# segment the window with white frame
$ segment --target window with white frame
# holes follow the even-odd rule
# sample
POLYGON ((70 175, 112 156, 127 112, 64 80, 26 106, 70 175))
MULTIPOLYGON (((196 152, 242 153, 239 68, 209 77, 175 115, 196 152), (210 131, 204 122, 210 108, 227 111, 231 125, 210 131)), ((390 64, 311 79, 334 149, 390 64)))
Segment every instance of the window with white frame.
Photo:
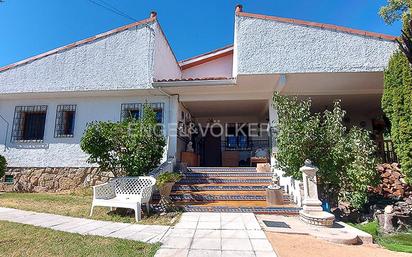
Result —
POLYGON ((139 103, 127 103, 121 105, 121 120, 129 119, 130 118, 139 119, 141 114, 142 105, 139 103))
POLYGON ((54 134, 55 138, 66 138, 73 137, 74 135, 75 118, 76 112, 76 105, 58 105, 56 111, 55 129, 54 134))
POLYGON ((14 142, 28 141, 29 142, 39 142, 43 141, 45 128, 47 109, 47 105, 36 105, 32 106, 16 106, 14 115, 11 141, 14 142))

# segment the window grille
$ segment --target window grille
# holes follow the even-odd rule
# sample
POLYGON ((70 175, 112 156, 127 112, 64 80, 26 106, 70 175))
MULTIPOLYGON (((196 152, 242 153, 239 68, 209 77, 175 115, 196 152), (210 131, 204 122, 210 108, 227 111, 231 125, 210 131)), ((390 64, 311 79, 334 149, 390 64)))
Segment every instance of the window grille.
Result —
POLYGON ((164 104, 162 103, 149 103, 150 107, 152 107, 156 115, 156 119, 158 123, 163 123, 164 117, 164 112, 163 114, 164 106, 163 108, 164 104))
POLYGON ((248 127, 246 126, 240 127, 241 125, 240 123, 238 132, 236 129, 236 124, 230 124, 227 128, 226 143, 226 149, 238 149, 236 150, 243 149, 249 149, 250 145, 250 141, 248 133, 248 127))
POLYGON ((55 138, 66 138, 73 137, 74 135, 75 116, 76 112, 76 105, 58 105, 56 110, 56 114, 55 129, 54 134, 55 138))
POLYGON ((14 180, 14 176, 12 175, 5 175, 4 180, 5 183, 8 184, 13 184, 14 180))
POLYGON ((141 104, 139 103, 129 103, 125 104, 122 104, 121 107, 121 120, 124 120, 128 118, 133 118, 138 119, 140 118, 141 110, 141 104))
POLYGON ((38 105, 36 106, 15 106, 15 112, 13 122, 12 134, 11 141, 13 142, 17 141, 24 142, 42 142, 44 137, 45 123, 46 122, 47 106, 45 105, 38 105))

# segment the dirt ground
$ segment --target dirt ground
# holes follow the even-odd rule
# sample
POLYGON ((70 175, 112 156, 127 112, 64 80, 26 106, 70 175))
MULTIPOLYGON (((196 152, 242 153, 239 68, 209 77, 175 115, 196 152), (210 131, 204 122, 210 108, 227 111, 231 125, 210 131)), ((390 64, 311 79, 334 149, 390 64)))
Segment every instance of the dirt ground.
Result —
POLYGON ((384 249, 375 244, 371 245, 369 244, 363 245, 344 245, 327 242, 308 235, 294 235, 269 232, 265 232, 272 245, 279 257, 407 257, 405 256, 412 257, 412 254, 395 252, 384 249))

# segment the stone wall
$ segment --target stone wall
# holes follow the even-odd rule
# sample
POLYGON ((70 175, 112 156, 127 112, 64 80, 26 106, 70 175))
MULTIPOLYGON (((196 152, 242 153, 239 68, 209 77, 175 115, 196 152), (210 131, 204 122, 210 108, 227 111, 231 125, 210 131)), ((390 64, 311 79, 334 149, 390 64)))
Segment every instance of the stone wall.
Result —
POLYGON ((110 172, 106 172, 100 171, 100 169, 95 167, 79 168, 59 168, 55 167, 41 168, 16 168, 8 167, 5 175, 13 175, 14 180, 12 185, 3 183, 0 183, 0 191, 32 192, 56 192, 68 190, 72 190, 80 188, 87 187, 107 182, 114 175, 110 172))

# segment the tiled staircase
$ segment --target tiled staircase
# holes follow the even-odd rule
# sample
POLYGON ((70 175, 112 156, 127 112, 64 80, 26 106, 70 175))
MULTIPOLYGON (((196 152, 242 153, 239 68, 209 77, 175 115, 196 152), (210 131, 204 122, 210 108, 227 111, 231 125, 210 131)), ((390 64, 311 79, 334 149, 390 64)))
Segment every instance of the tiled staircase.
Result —
POLYGON ((272 173, 257 173, 255 168, 244 167, 234 168, 225 168, 221 167, 213 168, 192 167, 188 169, 181 181, 175 184, 173 188, 171 198, 176 204, 181 206, 188 211, 231 212, 251 212, 265 214, 297 215, 300 208, 295 207, 290 201, 290 197, 284 194, 284 205, 268 207, 266 203, 266 189, 271 181, 272 173))

